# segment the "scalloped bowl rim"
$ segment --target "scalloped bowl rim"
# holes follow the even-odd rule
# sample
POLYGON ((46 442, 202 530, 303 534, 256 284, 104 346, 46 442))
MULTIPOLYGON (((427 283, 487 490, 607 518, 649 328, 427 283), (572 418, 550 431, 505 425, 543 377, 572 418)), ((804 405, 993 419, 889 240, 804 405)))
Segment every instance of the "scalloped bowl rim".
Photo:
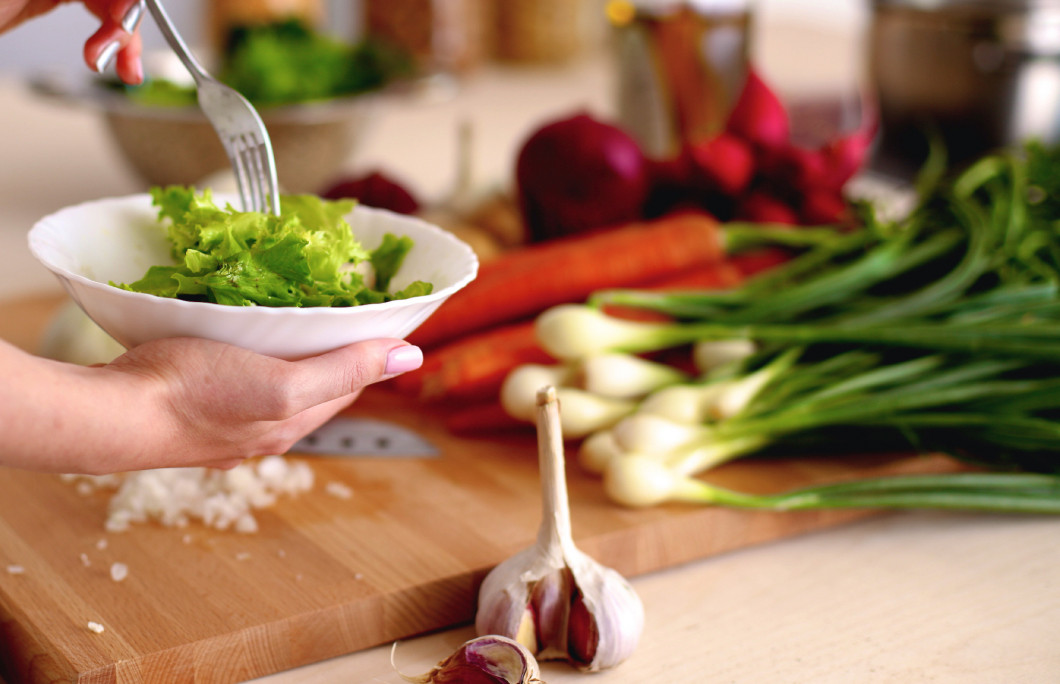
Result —
MULTIPOLYGON (((417 278, 436 283, 430 294, 400 300, 347 307, 293 307, 233 306, 168 298, 121 289, 72 269, 57 261, 78 259, 60 241, 79 215, 110 207, 146 214, 157 227, 156 212, 147 193, 88 201, 66 207, 40 219, 30 230, 27 237, 31 253, 58 278, 73 300, 106 331, 127 347, 147 341, 137 338, 130 344, 127 336, 97 318, 97 308, 87 297, 119 304, 124 302, 138 309, 153 309, 160 318, 168 312, 181 317, 196 315, 208 323, 221 318, 241 324, 248 321, 270 326, 286 321, 296 325, 315 320, 330 327, 334 321, 354 323, 356 319, 370 320, 373 314, 426 311, 425 315, 403 334, 349 335, 348 340, 333 344, 305 345, 291 352, 266 346, 256 349, 254 344, 241 344, 258 352, 282 356, 299 356, 321 352, 351 342, 374 337, 406 336, 454 293, 463 288, 477 276, 479 262, 472 249, 453 234, 416 217, 399 214, 358 204, 346 218, 358 240, 358 229, 372 221, 393 226, 384 232, 410 235, 415 242, 409 258, 419 250, 439 251, 451 260, 448 265, 451 273, 439 287, 437 274, 430 276, 407 274, 404 264, 395 279, 397 288, 417 278)), ((221 207, 226 201, 238 207, 238 197, 215 192, 214 199, 221 207)), ((160 229, 155 237, 145 233, 149 242, 168 245, 160 229)), ((195 335, 233 343, 231 336, 212 334, 195 335)), ((127 281, 141 276, 146 266, 137 275, 120 279, 127 281)), ((374 240, 363 240, 367 247, 375 246, 374 240)), ((151 338, 172 336, 164 333, 151 338)))

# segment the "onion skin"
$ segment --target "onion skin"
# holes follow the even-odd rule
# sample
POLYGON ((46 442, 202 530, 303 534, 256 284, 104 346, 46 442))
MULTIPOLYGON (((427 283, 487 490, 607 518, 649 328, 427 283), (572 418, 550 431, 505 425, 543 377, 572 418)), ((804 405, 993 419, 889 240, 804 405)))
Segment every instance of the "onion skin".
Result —
POLYGON ((585 231, 617 225, 641 219, 650 188, 649 163, 636 141, 620 128, 596 119, 584 112, 546 124, 532 134, 519 151, 516 163, 516 177, 520 209, 531 240, 537 242, 585 231))

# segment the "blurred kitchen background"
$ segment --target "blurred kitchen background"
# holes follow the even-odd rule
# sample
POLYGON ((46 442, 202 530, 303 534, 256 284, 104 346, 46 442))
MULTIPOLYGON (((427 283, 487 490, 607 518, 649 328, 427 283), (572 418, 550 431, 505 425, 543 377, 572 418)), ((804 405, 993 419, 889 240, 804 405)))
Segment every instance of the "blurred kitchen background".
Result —
MULTIPOLYGON (((1056 140, 1060 124, 1060 5, 1052 0, 171 0, 166 7, 187 40, 205 57, 218 53, 229 28, 268 18, 300 17, 322 34, 353 43, 367 37, 384 39, 404 50, 418 67, 416 87, 381 98, 364 98, 370 108, 344 100, 329 108, 271 108, 265 115, 276 148, 281 182, 287 190, 320 192, 346 175, 381 168, 433 202, 470 186, 509 186, 517 150, 527 135, 543 122, 583 109, 626 126, 653 157, 671 155, 680 140, 714 134, 752 66, 789 109, 795 141, 810 146, 866 123, 878 112, 883 125, 873 160, 874 168, 906 180, 923 164, 930 135, 944 141, 957 162, 1000 144, 1028 137, 1056 140), (657 21, 651 17, 670 16, 680 7, 680 21, 657 21)), ((53 105, 74 105, 100 117, 131 179, 130 190, 152 184, 199 182, 227 164, 209 133, 142 108, 121 107, 68 91, 53 105)), ((82 44, 98 23, 75 2, 0 38, 0 82, 24 82, 59 73, 85 83, 92 78, 81 60, 82 44)), ((151 19, 142 22, 146 52, 171 57, 151 19)), ((169 75, 156 60, 147 59, 147 76, 169 75)))
MULTIPOLYGON (((290 161, 281 149, 281 182, 290 190, 317 192, 338 166, 386 164, 431 196, 455 183, 452 172, 461 162, 452 148, 443 173, 423 174, 422 159, 403 158, 392 149, 374 151, 364 129, 400 125, 411 135, 444 136, 451 148, 462 143, 456 128, 474 128, 475 176, 504 183, 518 142, 540 121, 581 107, 633 127, 650 152, 663 154, 677 132, 660 130, 659 102, 644 94, 644 79, 658 79, 642 69, 648 61, 642 26, 629 31, 627 13, 633 6, 650 9, 686 4, 705 16, 723 18, 719 24, 672 26, 649 40, 682 47, 669 56, 670 62, 713 61, 711 78, 727 79, 726 92, 699 92, 700 82, 662 84, 684 92, 685 115, 713 127, 742 82, 748 58, 774 89, 803 103, 818 100, 855 102, 864 79, 864 35, 869 0, 696 0, 682 4, 663 0, 239 0, 191 0, 166 4, 172 19, 202 58, 216 52, 227 25, 268 17, 295 15, 306 19, 319 31, 347 42, 377 36, 411 50, 422 68, 450 75, 449 88, 424 89, 402 102, 385 102, 387 122, 352 107, 341 113, 349 130, 340 133, 335 121, 315 146, 300 144, 301 159, 290 161), (707 102, 712 111, 692 111, 707 102), (497 151, 484 156, 482 146, 497 151)), ((99 24, 75 2, 7 33, 0 42, 0 78, 23 80, 59 75, 79 82, 91 79, 81 59, 82 44, 99 24)), ((188 132, 160 128, 145 111, 114 113, 113 108, 104 112, 108 131, 140 175, 153 184, 194 181, 165 167, 180 167, 199 177, 203 168, 222 165, 216 156, 187 143, 188 132)), ((174 63, 149 16, 142 24, 146 54, 169 56, 169 73, 174 63)), ((157 60, 147 59, 147 77, 166 75, 157 60)), ((861 112, 848 106, 839 112, 856 125, 861 112)), ((98 103, 77 93, 66 100, 92 107, 98 103)), ((273 134, 275 147, 285 148, 286 130, 273 134)), ((432 162, 438 162, 438 140, 432 140, 432 162)), ((309 139, 304 128, 296 133, 304 141, 309 139)), ((283 125, 267 119, 270 130, 283 125)))
MULTIPOLYGON (((5 37, 0 43, 0 70, 22 72, 45 68, 66 68, 78 66, 84 39, 99 23, 81 6, 63 7, 5 37)), ((322 0, 318 3, 299 0, 257 0, 253 2, 232 2, 224 0, 176 0, 168 3, 166 9, 189 43, 199 46, 207 42, 210 10, 228 5, 264 6, 279 14, 285 7, 318 6, 322 13, 321 28, 341 37, 354 38, 363 32, 366 0, 322 0)), ((869 0, 753 0, 758 30, 767 31, 774 26, 794 25, 810 31, 825 31, 830 40, 855 40, 865 25, 869 12, 869 0)), ((585 4, 600 17, 599 26, 588 29, 588 34, 604 32, 604 0, 489 0, 527 8, 585 4)), ((145 47, 156 50, 164 45, 162 38, 149 20, 144 25, 145 47)), ((430 2, 403 2, 399 0, 384 0, 377 5, 408 6, 410 11, 421 12, 430 2)), ((804 49, 813 50, 814 41, 809 36, 804 49)), ((441 6, 465 4, 441 1, 434 4, 441 6)), ((768 50, 768 41, 759 41, 759 49, 768 50)), ((732 5, 731 0, 722 0, 719 5, 732 5)))

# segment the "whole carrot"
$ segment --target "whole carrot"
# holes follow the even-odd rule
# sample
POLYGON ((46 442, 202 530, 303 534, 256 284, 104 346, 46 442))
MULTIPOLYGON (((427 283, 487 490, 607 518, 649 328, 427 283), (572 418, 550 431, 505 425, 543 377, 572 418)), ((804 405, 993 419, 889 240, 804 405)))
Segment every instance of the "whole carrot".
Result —
POLYGON ((455 294, 409 337, 409 341, 422 347, 431 347, 489 327, 530 317, 555 304, 582 301, 599 289, 640 285, 673 273, 720 261, 724 257, 723 237, 717 222, 706 214, 682 213, 643 223, 635 223, 540 243, 512 251, 482 265, 477 279, 455 294))
POLYGON ((462 337, 448 344, 428 351, 420 368, 390 380, 390 385, 402 393, 414 396, 423 401, 496 399, 498 390, 508 372, 519 365, 530 363, 555 363, 554 359, 541 349, 536 340, 533 321, 525 321, 497 327, 462 337))

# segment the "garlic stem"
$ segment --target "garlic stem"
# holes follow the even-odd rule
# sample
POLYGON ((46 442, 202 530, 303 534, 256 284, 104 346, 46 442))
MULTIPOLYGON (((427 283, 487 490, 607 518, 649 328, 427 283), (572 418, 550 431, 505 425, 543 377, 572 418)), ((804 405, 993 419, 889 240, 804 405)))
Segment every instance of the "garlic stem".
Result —
POLYGON ((558 543, 564 554, 575 548, 572 533, 568 492, 565 473, 564 445, 559 402, 555 387, 548 386, 538 390, 537 397, 536 423, 538 432, 538 453, 542 495, 542 521, 538 535, 538 545, 544 548, 551 548, 558 543))

